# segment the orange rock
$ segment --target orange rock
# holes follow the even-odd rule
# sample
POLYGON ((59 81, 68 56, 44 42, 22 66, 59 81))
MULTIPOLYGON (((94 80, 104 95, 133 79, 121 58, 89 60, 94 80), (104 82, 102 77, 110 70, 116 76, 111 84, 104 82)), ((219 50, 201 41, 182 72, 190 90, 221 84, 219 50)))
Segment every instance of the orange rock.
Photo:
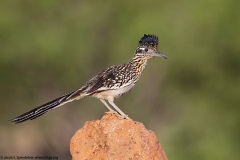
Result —
POLYGON ((105 114, 102 119, 85 123, 84 127, 77 131, 71 140, 70 146, 70 150, 73 160, 130 160, 128 159, 137 160, 168 160, 163 149, 159 143, 156 136, 153 131, 146 129, 142 123, 136 122, 132 120, 118 119, 115 115, 111 114, 105 114))

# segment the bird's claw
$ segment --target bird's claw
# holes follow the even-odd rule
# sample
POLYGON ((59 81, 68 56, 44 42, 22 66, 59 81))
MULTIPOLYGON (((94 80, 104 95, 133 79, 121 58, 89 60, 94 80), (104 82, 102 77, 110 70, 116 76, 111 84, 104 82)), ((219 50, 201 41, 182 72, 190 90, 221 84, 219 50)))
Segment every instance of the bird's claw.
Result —
POLYGON ((118 112, 114 111, 108 111, 104 113, 111 114, 112 114, 116 116, 117 118, 122 119, 126 119, 131 120, 131 118, 127 115, 120 115, 118 112))

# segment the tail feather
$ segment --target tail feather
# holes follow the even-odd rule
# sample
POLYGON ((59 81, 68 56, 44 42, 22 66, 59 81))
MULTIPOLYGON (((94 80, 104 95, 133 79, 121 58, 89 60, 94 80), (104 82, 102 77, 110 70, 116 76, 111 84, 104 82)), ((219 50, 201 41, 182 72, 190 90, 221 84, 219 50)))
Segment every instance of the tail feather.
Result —
POLYGON ((51 110, 61 106, 69 102, 72 102, 74 100, 79 99, 84 96, 81 95, 82 91, 80 90, 77 91, 75 91, 68 94, 60 97, 49 102, 40 106, 25 113, 10 120, 11 122, 15 124, 23 122, 28 120, 32 120, 38 117, 51 110))

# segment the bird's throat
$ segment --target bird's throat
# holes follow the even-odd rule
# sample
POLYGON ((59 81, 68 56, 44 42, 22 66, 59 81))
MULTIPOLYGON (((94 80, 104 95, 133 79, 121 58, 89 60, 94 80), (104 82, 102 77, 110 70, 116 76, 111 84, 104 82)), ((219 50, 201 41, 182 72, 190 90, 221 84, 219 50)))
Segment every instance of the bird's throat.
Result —
POLYGON ((134 56, 130 63, 129 63, 131 67, 130 67, 133 73, 135 73, 137 75, 141 75, 141 74, 143 71, 147 63, 147 60, 150 59, 146 57, 134 56))

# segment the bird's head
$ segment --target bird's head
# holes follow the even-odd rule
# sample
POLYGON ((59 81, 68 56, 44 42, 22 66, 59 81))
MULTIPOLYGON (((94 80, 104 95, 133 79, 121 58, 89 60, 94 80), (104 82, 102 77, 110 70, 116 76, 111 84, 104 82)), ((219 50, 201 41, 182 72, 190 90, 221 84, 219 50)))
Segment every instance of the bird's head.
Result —
POLYGON ((146 58, 159 57, 163 57, 164 59, 168 59, 168 57, 164 54, 160 52, 157 50, 158 42, 158 37, 154 35, 149 34, 149 35, 144 34, 144 35, 139 42, 138 48, 137 49, 135 53, 135 56, 148 57, 146 58))

